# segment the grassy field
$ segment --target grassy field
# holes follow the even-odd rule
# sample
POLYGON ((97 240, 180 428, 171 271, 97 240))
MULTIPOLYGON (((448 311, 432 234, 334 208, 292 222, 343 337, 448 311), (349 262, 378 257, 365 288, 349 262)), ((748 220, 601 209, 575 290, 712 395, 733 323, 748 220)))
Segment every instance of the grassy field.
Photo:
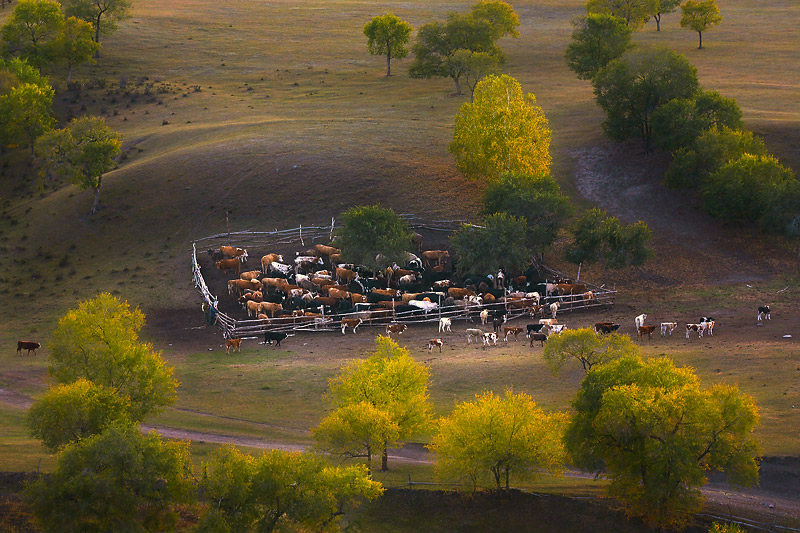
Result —
MULTIPOLYGON (((354 204, 376 203, 428 217, 475 217, 481 187, 460 177, 447 150, 455 112, 468 97, 453 97, 451 80, 410 80, 404 72, 410 61, 394 61, 392 78, 384 78, 384 60, 367 55, 361 29, 371 17, 390 10, 416 27, 470 6, 471 2, 386 2, 277 0, 273 2, 136 0, 132 14, 105 43, 98 65, 83 67, 76 76, 86 83, 78 96, 65 91, 59 79, 58 113, 64 119, 86 112, 104 115, 109 125, 124 134, 124 161, 103 179, 103 211, 89 219, 90 195, 67 186, 36 190, 36 172, 18 151, 0 155, 0 200, 3 212, 0 221, 0 308, 6 310, 0 335, 0 387, 33 397, 47 387, 46 344, 59 316, 80 300, 108 290, 143 308, 149 319, 145 336, 164 352, 182 384, 177 405, 147 423, 292 443, 308 443, 307 431, 324 415, 326 382, 346 360, 370 350, 371 335, 348 337, 346 346, 336 335, 320 335, 277 351, 248 347, 241 353, 221 359, 218 333, 187 331, 202 324, 198 298, 192 287, 188 257, 191 239, 225 230, 225 210, 231 211, 230 230, 269 229, 324 222, 354 204), (46 346, 35 359, 16 357, 14 341, 20 338, 40 339, 46 346)), ((666 15, 659 34, 650 25, 634 36, 637 43, 662 44, 683 53, 697 66, 702 85, 736 99, 743 108, 747 127, 764 136, 769 148, 788 165, 800 170, 800 65, 796 37, 800 5, 791 1, 719 0, 724 22, 704 36, 705 50, 696 50, 696 34, 680 29, 677 14, 666 15)), ((553 127, 553 174, 580 205, 572 179, 573 151, 607 143, 601 132, 602 114, 593 102, 591 87, 568 71, 562 56, 571 32, 570 18, 582 12, 582 0, 516 1, 521 37, 500 42, 508 54, 507 71, 538 99, 553 127)), ((644 350, 649 355, 665 354, 694 367, 706 382, 737 383, 758 401, 763 416, 760 432, 767 454, 800 454, 797 374, 800 360, 798 345, 765 334, 735 333, 721 327, 719 343, 655 342, 644 350)), ((566 409, 582 375, 576 368, 554 378, 526 345, 485 352, 459 347, 433 359, 415 348, 415 355, 430 363, 434 380, 431 393, 438 415, 485 389, 527 390, 547 409, 566 409)), ((751 310, 768 298, 787 314, 796 313, 797 278, 755 273, 766 278, 758 290, 742 296, 742 284, 699 287, 689 279, 683 287, 643 292, 635 282, 623 287, 612 316, 627 325, 645 304, 665 317, 692 318, 711 311, 752 326, 751 310), (774 295, 787 284, 793 290, 774 295)), ((23 411, 0 404, 0 461, 8 471, 49 469, 53 463, 25 433, 23 411)), ((655 262, 619 277, 635 281, 660 279, 670 271, 670 253, 658 248, 655 262)), ((685 250, 685 258, 696 271, 718 267, 711 261, 692 263, 694 255, 685 250)), ((780 261, 787 265, 785 243, 767 240, 780 261)), ((635 142, 624 165, 639 165, 643 159, 635 142)), ((197 444, 198 460, 213 446, 197 444)), ((747 228, 722 228, 732 238, 747 228)), ((746 248, 735 256, 746 264, 749 256, 746 248)))

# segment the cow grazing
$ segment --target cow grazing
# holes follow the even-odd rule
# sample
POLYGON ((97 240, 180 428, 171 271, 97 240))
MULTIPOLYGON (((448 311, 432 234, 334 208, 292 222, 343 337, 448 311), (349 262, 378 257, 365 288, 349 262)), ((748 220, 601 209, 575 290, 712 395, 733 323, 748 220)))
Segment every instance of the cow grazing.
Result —
POLYGON ((451 332, 451 328, 452 322, 451 318, 446 317, 442 317, 439 321, 439 332, 451 332))
POLYGON ((352 329, 354 335, 357 331, 358 326, 362 324, 363 320, 360 318, 352 318, 348 319, 344 317, 341 321, 341 326, 342 334, 344 335, 348 327, 352 329))
POLYGON ((648 337, 648 339, 651 339, 651 335, 655 330, 655 326, 653 325, 649 325, 645 326, 639 326, 637 329, 637 334, 639 339, 641 339, 645 333, 648 337))
POLYGON ((483 344, 484 346, 491 345, 495 345, 496 347, 497 338, 497 334, 494 332, 483 333, 483 344))
POLYGON ((541 342, 541 346, 543 346, 545 341, 547 341, 548 337, 549 336, 545 333, 538 332, 536 333, 531 333, 530 338, 530 346, 532 347, 534 342, 537 341, 541 342))
POLYGON ((644 326, 644 322, 647 317, 647 315, 643 313, 635 318, 635 325, 637 329, 642 326, 644 326))
POLYGON ((522 327, 514 326, 505 326, 504 329, 504 342, 507 342, 509 335, 513 335, 516 342, 518 334, 524 331, 522 327))
POLYGON ((668 333, 670 337, 678 325, 678 322, 661 322, 661 336, 666 336, 668 333))
POLYGON ((19 355, 22 350, 26 350, 27 354, 25 355, 29 355, 32 350, 35 356, 36 354, 36 350, 41 347, 40 343, 34 341, 30 341, 18 340, 17 347, 17 355, 19 355))
POLYGON ((276 342, 276 347, 279 347, 282 340, 286 339, 289 335, 285 333, 281 332, 270 331, 266 331, 264 334, 265 341, 264 342, 265 346, 267 344, 272 345, 274 340, 276 342))
POLYGON ((486 308, 480 312, 480 317, 482 325, 486 325, 489 316, 489 312, 486 308))
POLYGON ((407 324, 386 324, 386 333, 388 334, 395 333, 400 334, 407 330, 407 324))
POLYGON ((560 306, 560 302, 555 302, 551 304, 550 305, 550 312, 552 319, 556 319, 557 316, 557 312, 560 306))
POLYGON ((526 337, 530 338, 533 333, 540 333, 545 326, 544 324, 528 324, 526 328, 526 337))
POLYGON ((475 328, 469 328, 465 330, 467 335, 468 344, 471 344, 473 336, 474 338, 475 336, 476 340, 481 337, 482 340, 484 333, 482 330, 475 328))
POLYGON ((226 353, 230 353, 230 351, 240 351, 241 341, 241 337, 236 339, 226 339, 225 342, 226 349, 226 353))
POLYGON ((246 249, 239 248, 230 246, 221 246, 220 251, 228 257, 235 258, 241 262, 245 262, 248 256, 246 249))
POLYGON ((691 331, 694 331, 698 333, 698 338, 702 337, 703 333, 703 328, 702 324, 693 323, 687 323, 686 326, 686 338, 688 339, 691 331))
POLYGON ((233 270, 235 274, 239 275, 241 264, 238 259, 222 259, 215 263, 216 267, 220 270, 223 275, 225 274, 227 270, 233 270))
POLYGON ((757 319, 760 323, 765 317, 767 320, 771 320, 771 311, 770 306, 766 305, 768 306, 759 306, 758 308, 758 312, 757 319))
POLYGON ((438 347, 440 353, 442 352, 443 340, 438 338, 436 339, 430 339, 428 343, 428 349, 429 353, 431 352, 434 347, 438 347))

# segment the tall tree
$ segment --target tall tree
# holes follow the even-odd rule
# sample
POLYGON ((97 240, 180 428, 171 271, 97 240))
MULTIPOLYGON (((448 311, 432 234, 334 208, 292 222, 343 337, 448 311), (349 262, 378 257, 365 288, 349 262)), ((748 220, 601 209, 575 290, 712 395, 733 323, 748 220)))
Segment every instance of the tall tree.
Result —
POLYGON ((61 6, 56 0, 20 0, 12 13, 8 17, 0 30, 4 54, 21 57, 40 70, 51 61, 53 52, 52 45, 60 33, 64 22, 64 16, 61 11, 61 6))
POLYGON ((63 64, 67 67, 67 83, 71 83, 71 76, 73 68, 83 63, 93 62, 92 56, 99 50, 100 45, 93 40, 91 23, 72 17, 68 17, 64 22, 60 33, 53 43, 53 60, 63 64))
POLYGON ((369 267, 378 268, 386 265, 378 264, 377 255, 382 254, 388 262, 405 260, 406 255, 412 248, 412 242, 413 232, 409 229, 408 224, 391 209, 375 206, 357 206, 349 209, 342 214, 342 228, 337 230, 336 243, 341 248, 343 258, 348 262, 365 265, 369 267))
POLYGON ((742 127, 742 112, 735 100, 725 97, 714 91, 702 91, 693 99, 678 99, 672 100, 657 108, 652 115, 653 135, 656 146, 666 150, 673 151, 683 147, 691 148, 703 132, 711 128, 727 128, 736 129, 742 127))
POLYGON ((595 365, 607 363, 626 356, 639 354, 639 348, 630 339, 627 335, 621 335, 616 333, 600 336, 591 328, 581 328, 572 330, 566 330, 557 335, 550 336, 544 348, 542 356, 550 370, 557 374, 567 361, 575 360, 581 363, 584 371, 588 373, 595 365))
POLYGON ((620 57, 632 47, 631 40, 633 30, 622 18, 608 14, 600 13, 589 13, 582 17, 576 18, 573 22, 575 28, 572 34, 572 39, 567 48, 565 56, 568 65, 577 75, 581 79, 591 79, 611 61, 620 57))
POLYGON ((0 95, 0 137, 8 144, 28 144, 33 155, 35 140, 54 126, 56 122, 51 113, 54 91, 48 84, 40 85, 29 83, 22 83, 14 87, 6 94, 0 95))
POLYGON ((560 187, 550 175, 527 175, 505 174, 498 181, 489 183, 483 193, 484 213, 488 215, 502 212, 512 216, 525 219, 526 248, 533 253, 539 254, 540 260, 556 239, 560 230, 572 213, 572 208, 568 198, 560 192, 560 187))
POLYGON ((362 465, 347 467, 331 467, 320 457, 306 453, 296 453, 274 450, 257 457, 242 454, 234 446, 226 446, 215 451, 210 460, 203 465, 203 474, 200 484, 202 497, 209 503, 198 527, 202 531, 273 531, 280 525, 299 530, 327 531, 337 526, 342 515, 364 501, 377 498, 383 491, 381 484, 372 480, 362 465))
POLYGON ((72 120, 66 128, 52 131, 44 135, 36 141, 35 151, 41 163, 45 175, 51 175, 71 182, 82 189, 93 189, 95 198, 89 215, 94 215, 100 207, 100 193, 103 175, 115 167, 115 159, 121 151, 121 143, 120 136, 109 128, 101 117, 81 117, 72 120))
POLYGON ((586 7, 587 13, 594 14, 606 14, 621 18, 634 30, 641 28, 647 21, 652 13, 649 5, 651 0, 588 0, 586 7))
POLYGON ((606 113, 607 117, 603 124, 606 134, 614 140, 622 141, 637 136, 642 138, 646 151, 650 152, 653 133, 652 118, 653 113, 659 106, 677 98, 692 98, 697 92, 699 87, 696 70, 684 56, 665 48, 656 48, 633 51, 611 62, 592 79, 595 94, 598 104, 606 113))
MULTIPOLYGON (((414 361, 409 354, 407 349, 401 347, 389 337, 378 336, 375 341, 376 351, 366 359, 355 361, 347 365, 338 376, 330 380, 330 388, 334 406, 338 408, 365 402, 388 414, 397 426, 397 444, 425 428, 430 422, 431 407, 427 391, 430 372, 426 367, 414 361)), ((382 471, 388 470, 387 446, 380 450, 382 457, 382 471)))
POLYGON ((699 40, 699 44, 698 48, 702 50, 702 33, 711 27, 716 25, 721 22, 722 18, 715 0, 708 0, 700 1, 688 0, 681 6, 682 16, 679 26, 698 32, 699 40))
POLYGON ((504 173, 531 174, 548 174, 551 158, 549 150, 551 133, 547 119, 533 94, 524 94, 521 85, 513 78, 507 75, 497 76, 490 75, 479 83, 475 90, 474 101, 463 104, 455 118, 454 135, 448 150, 455 155, 458 168, 467 177, 473 179, 484 179, 490 182, 498 179, 504 173))
POLYGON ((457 258, 456 268, 459 273, 476 272, 495 272, 501 267, 513 272, 522 271, 530 261, 530 250, 527 245, 526 224, 525 219, 512 216, 505 213, 495 213, 484 218, 482 227, 465 224, 451 235, 450 242, 457 258))
POLYGON ((474 93, 478 83, 489 75, 498 74, 502 65, 498 56, 483 52, 475 52, 463 49, 454 52, 447 63, 447 67, 450 71, 452 78, 460 80, 463 79, 470 91, 471 100, 474 100, 474 93))
POLYGON ((658 31, 660 32, 660 26, 662 17, 664 14, 668 14, 674 12, 680 4, 682 0, 649 0, 648 4, 650 8, 650 14, 656 22, 658 31))
POLYGON ((132 4, 131 0, 64 0, 63 5, 66 16, 73 16, 86 21, 92 24, 94 31, 94 41, 99 44, 100 34, 107 35, 113 32, 117 27, 116 23, 128 17, 128 12, 132 4))
POLYGON ((130 402, 127 398, 119 396, 114 390, 81 378, 73 382, 52 387, 45 395, 34 402, 28 413, 28 424, 32 435, 41 440, 44 447, 53 453, 65 445, 99 433, 111 425, 125 426, 130 424, 130 402))
POLYGON ((508 390, 503 396, 495 396, 491 391, 476 396, 475 401, 458 404, 451 415, 438 420, 438 431, 428 446, 435 456, 437 476, 446 479, 462 479, 473 489, 482 486, 492 486, 498 490, 510 488, 512 474, 518 479, 532 479, 539 471, 559 472, 563 467, 563 451, 561 437, 562 417, 558 415, 549 415, 540 409, 529 395, 508 390))
POLYGON ((368 40, 367 44, 369 53, 373 55, 381 55, 386 57, 387 67, 387 77, 391 76, 391 58, 404 58, 409 54, 406 46, 409 42, 412 29, 411 24, 390 13, 381 16, 377 16, 364 26, 363 32, 368 40))
POLYGON ((573 230, 574 242, 567 250, 567 259, 575 264, 584 263, 601 263, 605 274, 609 268, 614 269, 640 265, 654 255, 648 245, 652 238, 652 233, 643 221, 628 225, 609 215, 601 209, 594 208, 587 211, 576 220, 573 230))
POLYGON ((50 344, 49 373, 60 383, 70 383, 82 378, 111 389, 130 401, 130 416, 133 421, 141 421, 147 414, 159 411, 174 401, 177 382, 172 376, 172 369, 166 366, 159 352, 153 352, 151 344, 138 342, 138 333, 144 323, 144 315, 137 309, 131 309, 127 303, 105 292, 94 298, 80 303, 77 309, 73 309, 60 319, 50 344))
POLYGON ((154 432, 145 435, 135 426, 120 428, 112 426, 100 433, 65 447, 58 456, 55 471, 47 477, 41 477, 26 488, 26 495, 38 519, 47 531, 107 531, 160 530, 171 529, 178 519, 177 505, 193 502, 188 442, 164 440, 154 432))
POLYGON ((630 513, 642 516, 648 523, 665 527, 680 527, 691 512, 698 510, 703 502, 699 487, 707 482, 706 473, 711 470, 725 471, 729 482, 739 485, 747 485, 757 481, 759 446, 753 433, 758 420, 758 411, 752 398, 742 393, 735 386, 717 385, 701 390, 699 380, 692 369, 675 367, 671 360, 660 358, 644 361, 637 356, 625 358, 593 368, 582 381, 580 389, 572 403, 575 413, 567 428, 565 440, 567 450, 576 466, 590 471, 603 472, 610 478, 609 493, 622 501, 630 513))

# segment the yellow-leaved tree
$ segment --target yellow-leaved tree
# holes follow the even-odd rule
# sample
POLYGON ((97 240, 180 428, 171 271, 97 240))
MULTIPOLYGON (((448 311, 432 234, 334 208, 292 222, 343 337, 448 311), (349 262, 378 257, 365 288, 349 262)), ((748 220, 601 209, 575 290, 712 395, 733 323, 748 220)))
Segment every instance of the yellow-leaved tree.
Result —
POLYGON ((455 119, 454 137, 449 149, 456 159, 458 168, 467 178, 494 181, 506 173, 535 175, 548 173, 551 162, 549 149, 551 134, 547 119, 533 94, 524 94, 518 81, 507 75, 490 75, 476 85, 473 102, 463 104, 455 119))

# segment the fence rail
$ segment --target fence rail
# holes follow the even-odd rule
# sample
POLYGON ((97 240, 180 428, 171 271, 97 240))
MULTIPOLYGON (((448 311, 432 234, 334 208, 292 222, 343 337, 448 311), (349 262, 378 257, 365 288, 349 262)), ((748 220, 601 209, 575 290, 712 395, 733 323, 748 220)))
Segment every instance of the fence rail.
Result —
MULTIPOLYGON (((230 245, 235 242, 237 246, 258 246, 267 249, 280 245, 298 244, 305 246, 316 241, 330 242, 333 232, 337 227, 333 217, 329 226, 300 226, 295 228, 271 231, 243 231, 217 234, 197 239, 192 243, 192 268, 194 284, 201 296, 205 305, 216 309, 216 323, 226 338, 256 338, 267 331, 286 332, 298 331, 327 332, 340 330, 342 318, 362 318, 363 322, 360 327, 381 327, 390 322, 409 324, 436 323, 442 318, 449 318, 454 321, 474 322, 482 309, 505 309, 509 320, 528 315, 527 310, 517 308, 510 302, 476 305, 465 308, 443 308, 441 299, 437 310, 426 312, 421 310, 396 312, 395 307, 370 311, 357 311, 326 315, 323 310, 322 316, 289 316, 270 319, 238 320, 218 309, 219 298, 209 291, 197 259, 197 246, 216 248, 224 244, 230 245)), ((583 282, 592 292, 593 298, 586 300, 582 295, 541 297, 544 303, 560 302, 559 313, 569 312, 613 305, 617 291, 583 282)), ((426 221, 412 214, 401 214, 412 229, 424 229, 430 231, 451 232, 467 222, 460 220, 426 221)), ((564 274, 548 267, 542 267, 554 277, 567 278, 564 274)))

